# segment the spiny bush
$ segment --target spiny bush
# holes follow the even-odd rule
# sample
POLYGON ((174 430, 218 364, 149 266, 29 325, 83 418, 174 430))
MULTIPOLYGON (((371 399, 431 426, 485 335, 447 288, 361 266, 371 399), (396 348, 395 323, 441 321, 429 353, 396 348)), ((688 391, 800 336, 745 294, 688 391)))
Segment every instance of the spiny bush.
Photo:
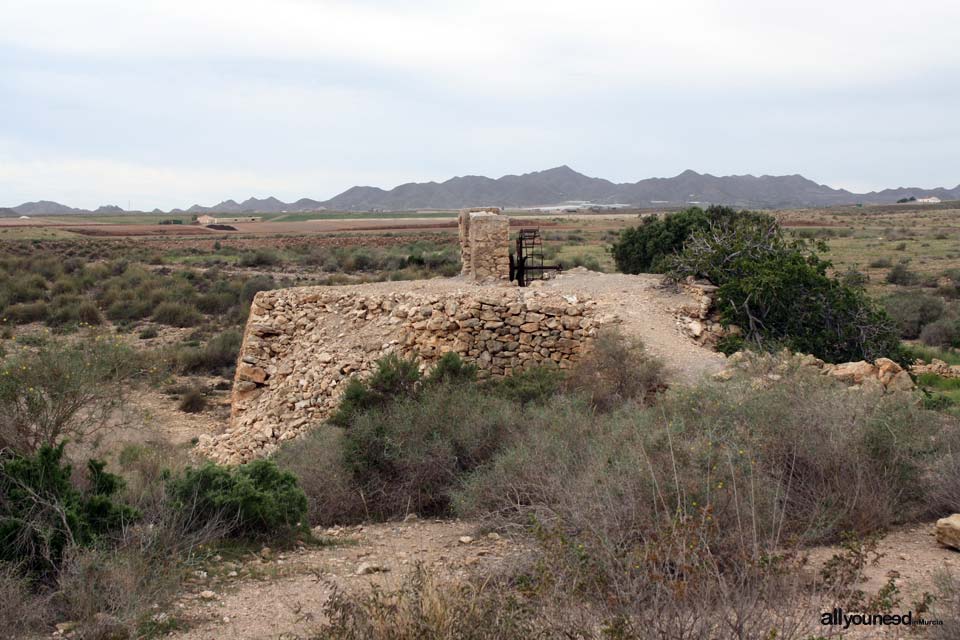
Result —
POLYGON ((722 322, 743 327, 746 340, 761 348, 774 349, 784 346, 796 352, 810 353, 831 363, 885 357, 901 359, 899 339, 894 324, 886 314, 869 300, 862 289, 848 286, 827 273, 831 265, 814 252, 824 247, 786 238, 777 221, 760 213, 714 220, 707 229, 692 233, 682 251, 669 259, 670 276, 677 280, 689 277, 705 278, 719 287, 717 296, 722 322))
POLYGON ((426 388, 416 397, 401 397, 380 408, 357 415, 343 437, 343 459, 364 496, 366 509, 375 518, 402 517, 408 513, 433 516, 446 513, 449 499, 448 494, 462 476, 488 461, 505 441, 519 420, 517 404, 493 395, 474 385, 437 384, 426 388))
POLYGON ((363 522, 372 519, 366 506, 364 493, 344 460, 344 429, 332 426, 325 426, 311 431, 302 437, 286 443, 273 458, 278 467, 293 474, 306 495, 308 509, 307 516, 311 525, 330 526, 363 522))
POLYGON ((307 508, 306 498, 292 474, 280 470, 273 461, 258 460, 231 468, 208 463, 198 468, 188 468, 168 481, 168 494, 178 509, 193 512, 198 527, 215 520, 225 522, 231 535, 241 537, 255 537, 290 534, 302 528, 307 508))
POLYGON ((60 566, 66 549, 77 546, 90 546, 120 531, 123 526, 138 517, 137 510, 116 501, 116 495, 124 485, 119 477, 105 471, 105 463, 93 459, 87 462, 87 488, 80 492, 71 482, 72 467, 63 461, 63 443, 57 446, 44 445, 33 455, 11 455, 0 459, 0 560, 20 564, 27 573, 45 581, 52 580, 60 566))
POLYGON ((29 634, 40 635, 51 621, 50 599, 48 595, 35 593, 30 580, 24 576, 12 563, 0 562, 0 600, 3 604, 0 608, 0 637, 13 638, 34 637, 29 634))
POLYGON ((654 408, 591 415, 575 402, 559 401, 525 414, 526 428, 454 493, 459 514, 521 525, 533 518, 563 521, 563 530, 601 532, 610 548, 626 549, 624 536, 653 535, 654 524, 682 509, 690 518, 709 515, 723 531, 746 522, 759 537, 754 543, 775 545, 789 537, 810 542, 835 540, 843 530, 865 534, 927 513, 932 487, 931 472, 959 431, 956 419, 918 408, 909 398, 860 392, 858 396, 815 373, 787 368, 772 360, 762 360, 753 370, 722 386, 710 384, 665 393, 654 408), (775 372, 784 379, 774 384, 765 376, 775 372))

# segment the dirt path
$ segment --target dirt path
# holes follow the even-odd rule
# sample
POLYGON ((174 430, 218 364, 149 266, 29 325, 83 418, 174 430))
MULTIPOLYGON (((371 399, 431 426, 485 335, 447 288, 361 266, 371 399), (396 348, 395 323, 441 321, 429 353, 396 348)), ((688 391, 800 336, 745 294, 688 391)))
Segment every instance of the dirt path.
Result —
POLYGON ((393 587, 419 563, 444 578, 455 580, 464 579, 469 571, 507 561, 521 551, 518 545, 498 536, 477 535, 475 524, 456 521, 415 521, 406 523, 390 523, 317 532, 335 541, 330 547, 302 549, 279 554, 267 553, 238 562, 222 562, 206 568, 205 575, 194 580, 190 592, 183 595, 175 605, 176 617, 186 621, 190 628, 173 636, 185 640, 244 640, 306 636, 323 620, 323 609, 334 585, 347 591, 374 585, 393 587))
POLYGON ((685 382, 693 382, 702 377, 723 369, 725 359, 723 355, 698 345, 682 332, 676 318, 678 311, 685 306, 696 305, 691 297, 683 293, 670 291, 661 287, 662 276, 650 274, 631 275, 623 274, 605 274, 577 269, 563 274, 544 283, 543 287, 597 300, 602 312, 614 314, 621 319, 621 328, 626 335, 639 336, 650 351, 664 360, 673 376, 685 382))
MULTIPOLYGON (((376 585, 388 588, 394 586, 419 563, 442 579, 463 580, 469 573, 510 563, 524 552, 519 541, 478 535, 474 524, 460 521, 431 520, 352 527, 322 531, 334 541, 333 546, 280 553, 251 554, 243 560, 210 564, 175 604, 176 616, 190 627, 171 636, 185 640, 213 640, 226 637, 235 640, 305 637, 323 621, 323 609, 334 586, 349 592, 376 585)), ((858 586, 869 595, 874 594, 893 576, 902 600, 893 610, 902 613, 912 609, 925 592, 936 593, 935 574, 941 570, 957 571, 960 566, 960 553, 938 546, 933 537, 933 522, 892 531, 879 543, 880 561, 865 570, 866 581, 858 586)), ((810 570, 816 571, 840 549, 836 547, 820 547, 809 550, 810 570)), ((845 637, 854 638, 897 637, 898 628, 851 630, 845 637)))

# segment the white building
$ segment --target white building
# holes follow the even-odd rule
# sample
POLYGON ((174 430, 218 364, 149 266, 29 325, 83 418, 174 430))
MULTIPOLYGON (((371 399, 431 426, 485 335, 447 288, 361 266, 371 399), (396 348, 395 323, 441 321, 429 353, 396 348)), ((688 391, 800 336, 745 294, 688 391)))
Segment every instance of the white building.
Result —
POLYGON ((941 199, 935 196, 924 198, 918 198, 915 203, 924 204, 934 204, 941 203, 941 199))
POLYGON ((215 217, 208 215, 201 215, 197 217, 197 222, 202 225, 219 224, 243 223, 258 222, 262 219, 259 217, 248 216, 244 217, 215 217))

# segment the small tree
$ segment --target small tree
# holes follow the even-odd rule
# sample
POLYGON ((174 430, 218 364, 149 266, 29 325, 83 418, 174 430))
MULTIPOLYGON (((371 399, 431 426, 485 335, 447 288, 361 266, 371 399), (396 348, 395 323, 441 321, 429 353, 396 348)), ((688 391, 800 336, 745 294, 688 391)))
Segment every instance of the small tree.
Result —
POLYGON ((45 444, 52 445, 65 438, 81 440, 106 426, 112 413, 124 405, 125 384, 135 372, 134 359, 130 349, 108 338, 98 336, 73 346, 66 346, 58 342, 51 342, 35 352, 25 352, 10 358, 0 369, 0 448, 8 448, 20 453, 33 453, 45 444))
POLYGON ((628 228, 622 231, 619 240, 613 244, 611 251, 618 269, 624 273, 664 273, 667 269, 667 260, 675 253, 681 250, 687 240, 694 232, 707 229, 712 222, 759 215, 744 211, 738 212, 731 208, 713 205, 704 210, 697 207, 692 207, 680 212, 669 214, 662 218, 652 217, 645 218, 640 226, 628 228))
POLYGON ((849 286, 826 273, 831 264, 817 256, 815 249, 826 249, 822 244, 786 239, 778 223, 771 217, 757 214, 715 221, 706 229, 693 233, 681 252, 668 261, 672 278, 692 276, 707 279, 718 286, 718 304, 723 323, 742 326, 747 340, 762 348, 785 346, 795 351, 812 354, 831 362, 901 356, 898 333, 892 320, 869 300, 861 288, 849 286))

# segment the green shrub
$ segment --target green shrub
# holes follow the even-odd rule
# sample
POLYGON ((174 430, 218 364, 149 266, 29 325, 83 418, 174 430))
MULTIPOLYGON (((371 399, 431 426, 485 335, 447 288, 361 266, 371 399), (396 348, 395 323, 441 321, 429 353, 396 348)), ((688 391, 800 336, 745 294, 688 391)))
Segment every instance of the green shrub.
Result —
POLYGON ((246 303, 250 304, 257 292, 272 290, 278 287, 275 280, 268 276, 255 276, 245 281, 241 288, 241 300, 246 303))
POLYGON ((940 298, 925 293, 913 291, 901 291, 888 296, 883 302, 887 314, 893 319, 897 326, 901 337, 911 339, 918 338, 925 326, 940 319, 946 311, 946 307, 940 298))
POLYGON ((900 262, 892 267, 885 278, 887 283, 892 284, 906 286, 912 285, 916 283, 918 279, 917 274, 910 270, 906 262, 900 262))
POLYGON ((425 384, 448 384, 452 385, 476 381, 478 369, 476 365, 465 362, 457 353, 451 351, 444 354, 424 380, 425 384))
POLYGON ((515 370, 509 375, 497 380, 492 381, 487 385, 491 392, 502 397, 518 402, 522 405, 530 403, 543 403, 560 391, 563 380, 563 374, 557 367, 541 366, 536 366, 515 370))
POLYGON ((241 537, 257 537, 289 534, 302 528, 307 508, 306 498, 292 474, 279 470, 273 461, 258 460, 235 467, 226 467, 208 463, 198 468, 188 468, 168 481, 168 493, 178 508, 191 510, 196 528, 221 520, 227 526, 230 535, 241 537))
POLYGON ((43 301, 36 302, 12 304, 4 310, 4 319, 8 322, 19 325, 46 320, 49 314, 49 308, 47 303, 43 301))
POLYGON ((921 341, 927 346, 940 347, 960 347, 960 322, 952 318, 942 318, 924 326, 919 337, 921 341))
POLYGON ((796 352, 809 353, 830 362, 873 360, 879 357, 901 358, 896 326, 885 313, 874 305, 860 287, 851 287, 828 275, 830 263, 818 257, 814 249, 823 247, 785 238, 779 225, 772 217, 756 214, 712 221, 709 230, 692 233, 682 252, 669 259, 670 276, 678 280, 690 276, 705 278, 717 286, 718 307, 724 324, 735 324, 743 328, 747 341, 765 349, 774 349, 784 346, 796 352))
POLYGON ((26 572, 44 580, 51 579, 63 560, 65 549, 72 546, 90 546, 120 530, 122 526, 139 517, 135 509, 114 500, 123 483, 120 478, 105 471, 105 463, 93 459, 87 462, 87 488, 82 491, 75 488, 71 482, 72 467, 62 461, 64 444, 56 446, 42 445, 35 454, 26 456, 14 454, 0 459, 0 560, 20 564, 26 572))
POLYGON ((107 307, 106 314, 109 319, 115 322, 137 320, 145 318, 151 315, 154 309, 154 305, 152 301, 148 299, 126 299, 113 302, 107 307))
POLYGON ((202 390, 197 388, 192 388, 186 393, 182 397, 179 404, 179 410, 188 413, 198 413, 203 411, 207 405, 206 397, 202 390))
POLYGON ((88 300, 81 302, 77 309, 77 316, 80 322, 86 325, 93 326, 97 326, 103 323, 103 318, 98 307, 91 301, 88 300))
POLYGON ((713 205, 704 210, 696 206, 677 213, 668 214, 662 218, 652 217, 645 217, 640 226, 624 229, 620 234, 619 240, 613 244, 611 251, 618 270, 624 273, 664 273, 668 270, 667 260, 670 256, 681 250, 687 240, 694 232, 706 230, 712 223, 745 219, 754 219, 761 215, 745 211, 738 212, 731 208, 713 205))
POLYGON ((154 309, 152 316, 153 321, 171 326, 180 327, 190 327, 195 326, 202 321, 202 315, 192 306, 177 302, 163 302, 154 309))
POLYGON ((276 252, 268 249, 259 249, 252 252, 246 252, 241 255, 239 262, 240 266, 246 267, 269 266, 280 264, 280 258, 276 252))
POLYGON ((235 366, 242 340, 241 332, 234 330, 228 330, 219 334, 210 340, 202 347, 183 347, 177 350, 174 355, 174 366, 179 373, 226 373, 235 366))
POLYGON ((391 401, 405 397, 412 397, 417 390, 421 377, 416 359, 405 359, 395 354, 391 354, 377 361, 377 369, 369 379, 365 380, 355 377, 349 381, 337 409, 328 420, 333 424, 343 427, 349 426, 354 417, 365 411, 385 405, 391 401))
POLYGON ((688 236, 695 230, 708 228, 710 218, 707 213, 696 206, 684 211, 659 218, 651 216, 644 218, 640 226, 627 228, 622 231, 618 240, 612 246, 611 252, 618 270, 624 273, 661 273, 665 271, 664 258, 681 249, 688 236))

